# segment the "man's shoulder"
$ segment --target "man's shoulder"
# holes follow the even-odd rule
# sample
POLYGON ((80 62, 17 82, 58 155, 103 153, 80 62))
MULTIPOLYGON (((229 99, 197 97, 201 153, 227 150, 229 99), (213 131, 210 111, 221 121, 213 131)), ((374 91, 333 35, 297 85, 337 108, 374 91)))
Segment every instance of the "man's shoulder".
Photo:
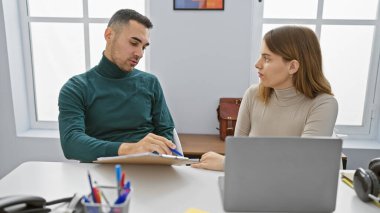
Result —
POLYGON ((144 71, 140 70, 135 68, 133 71, 135 72, 135 76, 137 76, 145 78, 157 79, 157 78, 154 74, 144 71))
POLYGON ((136 69, 134 69, 135 74, 133 75, 136 77, 140 79, 141 79, 146 82, 155 83, 159 82, 159 81, 156 75, 153 74, 148 72, 143 71, 136 69))
POLYGON ((73 85, 85 85, 87 81, 87 78, 86 77, 87 73, 80 73, 82 74, 78 74, 73 76, 69 79, 68 80, 64 86, 73 85))
POLYGON ((96 75, 96 71, 98 68, 98 66, 95 66, 90 69, 82 73, 73 76, 67 81, 69 82, 77 84, 87 84, 88 80, 92 76, 96 75))
POLYGON ((77 90, 81 88, 85 88, 88 84, 88 75, 94 72, 94 68, 91 69, 83 73, 78 74, 73 76, 67 80, 65 84, 62 86, 61 90, 73 90, 71 89, 77 90))

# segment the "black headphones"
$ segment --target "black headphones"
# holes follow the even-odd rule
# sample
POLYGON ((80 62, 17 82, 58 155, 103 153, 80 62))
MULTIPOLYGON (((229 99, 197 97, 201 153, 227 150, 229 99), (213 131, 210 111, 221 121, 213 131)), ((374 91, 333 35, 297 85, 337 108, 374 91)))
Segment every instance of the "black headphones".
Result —
POLYGON ((380 202, 380 198, 378 197, 380 192, 380 158, 376 158, 371 160, 369 164, 368 169, 359 168, 355 171, 354 176, 353 185, 354 183, 354 189, 357 195, 362 201, 367 202, 371 201, 372 200, 379 202, 380 202))

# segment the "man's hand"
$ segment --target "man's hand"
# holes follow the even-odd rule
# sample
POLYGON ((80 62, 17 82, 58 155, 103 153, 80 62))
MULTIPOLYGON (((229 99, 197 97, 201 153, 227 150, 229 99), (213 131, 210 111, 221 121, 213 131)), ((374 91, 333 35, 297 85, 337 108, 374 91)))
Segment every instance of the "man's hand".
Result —
POLYGON ((172 142, 168 140, 164 137, 150 133, 147 135, 137 143, 124 143, 120 146, 118 151, 118 155, 122 155, 139 153, 148 152, 153 152, 155 151, 161 154, 172 154, 171 150, 169 148, 175 149, 177 147, 172 142))

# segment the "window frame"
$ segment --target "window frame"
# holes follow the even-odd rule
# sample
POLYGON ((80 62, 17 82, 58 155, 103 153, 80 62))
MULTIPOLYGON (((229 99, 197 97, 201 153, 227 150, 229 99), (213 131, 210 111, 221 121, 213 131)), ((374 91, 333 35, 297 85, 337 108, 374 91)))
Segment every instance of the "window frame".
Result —
MULTIPOLYGON (((317 17, 314 19, 295 19, 273 18, 263 18, 264 1, 253 1, 252 30, 253 28, 252 45, 252 56, 251 67, 254 67, 255 61, 259 56, 262 37, 262 28, 264 24, 302 24, 315 25, 316 29, 315 31, 319 40, 320 37, 322 25, 370 25, 374 26, 374 38, 372 46, 370 63, 369 68, 363 117, 361 126, 347 125, 335 125, 335 133, 346 136, 351 139, 373 139, 377 137, 379 118, 379 95, 377 89, 380 82, 378 78, 380 71, 380 1, 378 5, 376 20, 359 20, 337 19, 322 19, 324 0, 318 0, 317 17)), ((251 74, 251 83, 259 82, 258 76, 251 74)))
MULTIPOLYGON (((21 30, 21 35, 25 75, 26 93, 28 106, 30 129, 51 130, 58 130, 58 121, 48 121, 38 120, 38 114, 36 102, 36 91, 34 85, 35 84, 33 66, 33 56, 30 29, 30 22, 53 23, 78 23, 83 24, 84 32, 85 70, 91 69, 90 40, 90 24, 95 24, 99 23, 103 24, 107 24, 110 18, 93 18, 89 17, 88 4, 88 0, 82 0, 83 6, 83 17, 29 17, 28 10, 28 0, 18 0, 18 6, 20 18, 21 30)), ((145 63, 145 70, 150 70, 150 52, 148 48, 144 53, 145 63)), ((149 0, 145 0, 145 15, 149 16, 149 0)))

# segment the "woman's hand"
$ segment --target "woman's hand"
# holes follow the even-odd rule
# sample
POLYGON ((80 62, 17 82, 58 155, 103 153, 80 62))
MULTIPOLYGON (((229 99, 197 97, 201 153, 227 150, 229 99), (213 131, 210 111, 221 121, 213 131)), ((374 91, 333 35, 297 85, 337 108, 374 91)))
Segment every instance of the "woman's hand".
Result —
POLYGON ((212 170, 220 171, 224 171, 224 161, 225 157, 224 156, 214 152, 210 151, 202 155, 202 156, 199 163, 194 164, 190 165, 194 168, 198 168, 212 170))

